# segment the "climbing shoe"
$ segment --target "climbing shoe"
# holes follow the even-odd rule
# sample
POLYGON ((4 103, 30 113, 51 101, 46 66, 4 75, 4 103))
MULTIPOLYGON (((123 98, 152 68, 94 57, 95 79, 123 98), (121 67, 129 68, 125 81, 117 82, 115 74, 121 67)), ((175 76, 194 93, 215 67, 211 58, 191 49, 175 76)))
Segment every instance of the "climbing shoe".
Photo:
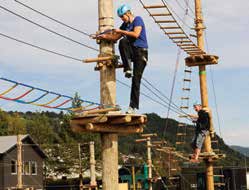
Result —
POLYGON ((131 107, 130 106, 126 112, 126 114, 135 114, 136 113, 136 109, 131 107))
POLYGON ((125 73, 125 77, 127 78, 131 78, 132 76, 132 71, 131 70, 127 70, 125 73))

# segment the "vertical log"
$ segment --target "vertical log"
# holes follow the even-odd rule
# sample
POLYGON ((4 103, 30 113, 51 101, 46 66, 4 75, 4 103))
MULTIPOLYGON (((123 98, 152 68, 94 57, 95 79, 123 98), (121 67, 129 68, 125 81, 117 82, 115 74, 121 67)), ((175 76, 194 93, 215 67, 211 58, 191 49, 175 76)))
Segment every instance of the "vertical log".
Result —
POLYGON ((95 167, 96 163, 95 158, 95 150, 94 143, 95 142, 91 141, 89 146, 90 152, 90 174, 91 178, 90 185, 94 187, 97 185, 96 180, 96 176, 95 167))
POLYGON ((23 186, 22 179, 22 144, 21 137, 18 133, 17 138, 17 188, 18 190, 22 190, 23 186))
MULTIPOLYGON (((105 133, 107 134, 101 134, 102 150, 102 165, 103 163, 102 172, 103 190, 118 190, 118 134, 105 133)), ((111 67, 109 66, 103 65, 100 70, 100 85, 101 103, 103 104, 116 105, 116 82, 115 67, 111 67)), ((99 28, 100 32, 102 32, 109 29, 113 29, 114 25, 113 12, 113 0, 99 0, 99 28)), ((114 55, 114 45, 112 42, 102 41, 100 43, 100 53, 99 57, 105 56, 106 54, 110 55, 114 55)))
MULTIPOLYGON (((204 50, 204 36, 203 32, 204 28, 203 21, 202 13, 201 0, 195 0, 195 11, 196 21, 195 19, 196 26, 195 31, 196 29, 198 47, 202 50, 204 50)), ((199 65, 199 69, 200 89, 202 106, 204 107, 208 107, 208 94, 207 87, 206 70, 206 66, 204 65, 200 66, 199 65)), ((206 161, 206 175, 207 185, 206 189, 209 190, 214 190, 214 181, 213 170, 213 166, 212 162, 206 161)), ((212 152, 211 141, 211 137, 212 136, 208 135, 205 140, 204 145, 205 152, 209 152, 208 153, 212 152)))

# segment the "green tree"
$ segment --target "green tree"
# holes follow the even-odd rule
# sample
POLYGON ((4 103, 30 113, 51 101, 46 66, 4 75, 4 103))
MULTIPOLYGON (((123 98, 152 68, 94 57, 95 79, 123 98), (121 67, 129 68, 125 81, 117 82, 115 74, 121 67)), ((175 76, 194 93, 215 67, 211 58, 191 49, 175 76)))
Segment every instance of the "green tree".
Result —
POLYGON ((75 108, 80 108, 82 105, 82 100, 81 102, 80 97, 78 93, 79 92, 76 92, 73 99, 72 103, 72 107, 75 108))

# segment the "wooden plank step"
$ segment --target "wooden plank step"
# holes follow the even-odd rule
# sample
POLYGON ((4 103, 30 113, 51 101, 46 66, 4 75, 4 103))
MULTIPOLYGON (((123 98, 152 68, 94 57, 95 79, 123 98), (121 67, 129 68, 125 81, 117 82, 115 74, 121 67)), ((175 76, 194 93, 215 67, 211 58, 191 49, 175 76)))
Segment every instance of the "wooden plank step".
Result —
POLYGON ((191 79, 183 79, 184 82, 191 82, 191 79))
POLYGON ((181 100, 189 100, 191 98, 187 97, 181 97, 181 100))
POLYGON ((165 34, 171 35, 180 34, 184 34, 184 32, 165 32, 165 34))
POLYGON ((170 26, 161 26, 160 29, 182 29, 180 27, 170 26))
POLYGON ((196 45, 192 44, 181 44, 177 46, 184 47, 196 47, 196 45))
POLYGON ((178 171, 176 170, 178 169, 174 168, 169 169, 172 171, 178 171))
POLYGON ((215 186, 225 186, 225 183, 214 183, 215 186))
POLYGON ((192 43, 192 41, 188 40, 177 40, 179 41, 173 40, 173 43, 192 43))
POLYGON ((190 88, 182 88, 183 91, 190 91, 190 88))
POLYGON ((173 14, 169 13, 150 13, 150 16, 154 17, 157 16, 171 16, 173 14))
POLYGON ((155 23, 175 23, 177 21, 173 20, 156 20, 155 23))
POLYGON ((180 106, 180 109, 189 109, 189 107, 187 106, 180 106))
POLYGON ((176 142, 176 145, 179 145, 186 144, 186 142, 176 142))
POLYGON ((186 133, 178 133, 175 135, 180 136, 186 136, 186 133))
POLYGON ((214 152, 219 152, 221 150, 219 149, 213 149, 214 152))
POLYGON ((170 177, 167 179, 172 180, 180 179, 179 175, 178 177, 170 177))
POLYGON ((165 8, 167 6, 163 5, 152 5, 148 6, 144 6, 145 9, 150 9, 161 8, 165 8))
POLYGON ((187 50, 200 50, 196 47, 182 47, 182 49, 187 50))
POLYGON ((190 70, 184 70, 184 72, 188 73, 192 73, 192 71, 190 70))
POLYGON ((196 52, 194 51, 198 52, 202 52, 202 50, 198 48, 194 48, 194 49, 185 50, 191 52, 196 52))
POLYGON ((187 125, 183 123, 178 123, 178 127, 185 127, 187 125))
POLYGON ((216 175, 216 174, 212 176, 217 177, 223 178, 226 176, 222 175, 216 175))
POLYGON ((186 52, 191 53, 202 53, 202 51, 197 49, 198 50, 185 50, 186 52))
POLYGON ((177 117, 182 118, 187 118, 189 116, 187 115, 180 115, 177 117))
POLYGON ((176 36, 172 37, 168 37, 171 39, 187 39, 189 37, 185 36, 176 36))

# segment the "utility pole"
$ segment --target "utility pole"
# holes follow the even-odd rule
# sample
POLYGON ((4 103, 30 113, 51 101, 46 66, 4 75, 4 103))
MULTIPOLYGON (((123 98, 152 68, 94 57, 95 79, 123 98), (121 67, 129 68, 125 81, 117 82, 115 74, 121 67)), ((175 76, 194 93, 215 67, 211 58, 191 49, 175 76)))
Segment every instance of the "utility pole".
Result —
POLYGON ((79 189, 82 190, 83 190, 83 178, 82 169, 82 165, 81 150, 81 145, 82 144, 78 143, 78 147, 79 159, 79 174, 80 172, 79 177, 79 189))
POLYGON ((91 177, 90 186, 92 189, 96 188, 97 184, 96 182, 95 169, 96 162, 95 159, 95 152, 94 143, 92 140, 89 144, 90 154, 90 175, 91 177))
MULTIPOLYGON (((200 49, 204 51, 204 29, 202 11, 201 0, 195 0, 195 15, 196 17, 195 22, 196 26, 195 28, 197 36, 197 44, 200 49)), ((200 85, 201 101, 203 108, 208 108, 208 92, 207 87, 206 70, 206 66, 204 63, 203 65, 199 65, 199 73, 200 85)), ((206 178, 207 190, 214 190, 214 181, 213 168, 213 164, 212 160, 207 159, 206 161, 205 159, 206 165, 206 178)), ((208 135, 207 136, 204 143, 204 148, 206 153, 210 153, 212 152, 211 141, 211 135, 212 134, 208 135)))
POLYGON ((18 133, 17 138, 17 190, 21 190, 23 189, 22 176, 22 144, 21 137, 18 133))

